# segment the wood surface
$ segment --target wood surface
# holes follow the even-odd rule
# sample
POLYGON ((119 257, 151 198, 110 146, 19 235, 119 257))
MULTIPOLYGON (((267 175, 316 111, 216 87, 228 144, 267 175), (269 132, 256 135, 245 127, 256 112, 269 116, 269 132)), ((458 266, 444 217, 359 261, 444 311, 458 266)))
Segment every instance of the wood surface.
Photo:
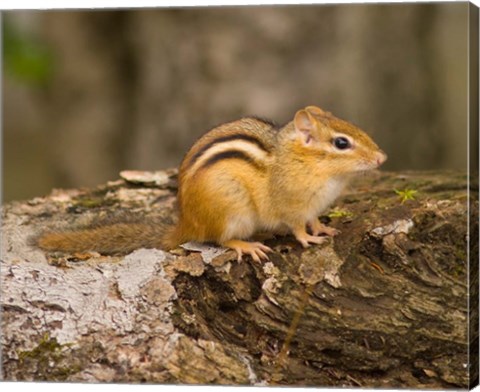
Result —
POLYGON ((478 376, 474 358, 469 359, 469 342, 478 339, 478 304, 468 296, 478 288, 478 264, 469 270, 469 260, 478 260, 478 202, 474 199, 468 203, 467 175, 455 172, 375 172, 360 176, 345 194, 321 219, 342 232, 322 245, 304 249, 290 236, 265 237, 265 243, 275 249, 268 262, 259 264, 246 257, 238 264, 235 253, 209 245, 190 244, 170 252, 154 249, 140 249, 128 255, 105 256, 93 252, 71 255, 46 253, 32 246, 32 239, 44 230, 71 228, 122 216, 168 221, 175 218, 176 171, 126 174, 124 178, 92 189, 55 190, 49 196, 3 206, 1 258, 2 360, 4 380, 260 385, 440 388, 467 388, 478 376))

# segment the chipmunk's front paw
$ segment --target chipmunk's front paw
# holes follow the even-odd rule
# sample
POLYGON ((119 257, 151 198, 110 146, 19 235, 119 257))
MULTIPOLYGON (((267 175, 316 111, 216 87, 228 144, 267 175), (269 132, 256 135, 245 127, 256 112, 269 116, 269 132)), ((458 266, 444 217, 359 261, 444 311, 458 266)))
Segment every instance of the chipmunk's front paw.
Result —
POLYGON ((315 219, 309 222, 308 223, 308 227, 309 226, 314 236, 318 236, 320 234, 325 234, 329 236, 334 236, 340 233, 340 231, 334 228, 329 227, 321 223, 319 219, 315 217, 315 219))
POLYGON ((322 237, 308 234, 304 229, 303 231, 298 231, 294 232, 295 237, 302 245, 305 248, 309 247, 309 244, 321 244, 325 242, 326 241, 326 237, 322 237))

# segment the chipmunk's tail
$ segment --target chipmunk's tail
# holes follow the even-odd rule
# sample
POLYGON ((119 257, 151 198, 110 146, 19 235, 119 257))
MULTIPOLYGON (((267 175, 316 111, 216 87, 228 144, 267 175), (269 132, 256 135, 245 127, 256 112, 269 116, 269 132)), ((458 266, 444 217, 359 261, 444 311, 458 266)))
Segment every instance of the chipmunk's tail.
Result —
POLYGON ((59 251, 75 253, 78 252, 95 251, 103 254, 109 254, 128 253, 140 248, 154 248, 167 250, 173 248, 179 244, 181 239, 175 226, 170 227, 160 223, 115 223, 101 226, 71 231, 45 233, 34 240, 34 244, 44 250, 51 251, 59 251))

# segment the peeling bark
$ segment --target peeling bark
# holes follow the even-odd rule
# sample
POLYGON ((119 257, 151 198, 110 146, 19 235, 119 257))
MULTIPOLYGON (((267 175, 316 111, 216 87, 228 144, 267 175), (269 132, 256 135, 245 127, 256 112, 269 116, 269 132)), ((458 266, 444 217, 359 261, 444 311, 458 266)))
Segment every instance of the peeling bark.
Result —
MULTIPOLYGON (((4 205, 3 212, 1 275, 3 379, 8 380, 57 380, 91 382, 144 382, 214 384, 352 386, 393 388, 397 387, 466 388, 476 379, 475 369, 469 369, 468 342, 467 178, 464 174, 444 172, 375 173, 361 179, 322 219, 342 233, 324 244, 304 249, 290 236, 265 239, 266 244, 274 249, 269 262, 258 264, 247 258, 239 264, 234 252, 206 245, 188 243, 170 253, 155 249, 140 249, 128 255, 105 256, 98 254, 47 254, 29 245, 29 238, 48 228, 65 228, 130 215, 170 221, 175 205, 175 171, 153 176, 163 180, 143 183, 141 173, 125 173, 122 179, 91 190, 55 191, 47 197, 4 205), (404 200, 394 190, 415 190, 413 200, 404 200)), ((472 229, 478 233, 478 201, 470 208, 472 229)), ((472 260, 478 260, 478 254, 469 253, 472 260)))

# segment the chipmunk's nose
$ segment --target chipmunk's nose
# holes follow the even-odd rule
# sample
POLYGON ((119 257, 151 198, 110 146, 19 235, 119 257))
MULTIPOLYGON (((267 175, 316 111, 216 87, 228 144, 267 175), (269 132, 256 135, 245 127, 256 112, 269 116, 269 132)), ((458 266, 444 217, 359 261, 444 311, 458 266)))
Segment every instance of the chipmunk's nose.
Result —
POLYGON ((387 159, 387 155, 382 151, 378 151, 377 154, 376 161, 378 166, 382 165, 387 159))

